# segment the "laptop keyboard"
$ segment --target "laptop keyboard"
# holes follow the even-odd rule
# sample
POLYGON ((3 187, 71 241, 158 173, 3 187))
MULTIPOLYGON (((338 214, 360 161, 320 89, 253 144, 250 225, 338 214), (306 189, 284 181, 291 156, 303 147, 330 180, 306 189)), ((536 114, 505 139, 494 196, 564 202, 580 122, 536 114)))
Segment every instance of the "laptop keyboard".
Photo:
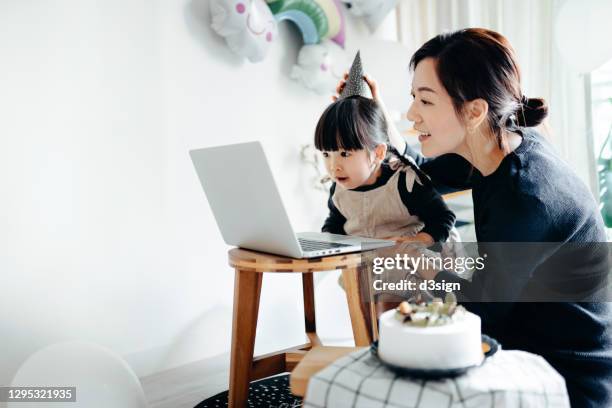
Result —
POLYGON ((304 251, 312 251, 327 250, 351 246, 351 245, 339 243, 319 241, 311 240, 302 238, 298 238, 299 243, 301 247, 304 251))

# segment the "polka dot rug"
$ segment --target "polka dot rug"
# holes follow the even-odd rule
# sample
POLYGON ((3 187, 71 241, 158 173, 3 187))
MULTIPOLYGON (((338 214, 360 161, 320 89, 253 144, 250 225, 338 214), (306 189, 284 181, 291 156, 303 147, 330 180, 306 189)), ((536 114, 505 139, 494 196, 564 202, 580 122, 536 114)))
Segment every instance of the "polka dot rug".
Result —
MULTIPOLYGON (((251 383, 249 387, 249 392, 248 401, 245 407, 264 408, 269 408, 273 407, 280 408, 292 408, 301 407, 302 403, 302 399, 291 394, 289 384, 289 373, 260 380, 251 383)), ((228 391, 224 391, 209 398, 199 403, 193 408, 215 408, 228 406, 228 391)))

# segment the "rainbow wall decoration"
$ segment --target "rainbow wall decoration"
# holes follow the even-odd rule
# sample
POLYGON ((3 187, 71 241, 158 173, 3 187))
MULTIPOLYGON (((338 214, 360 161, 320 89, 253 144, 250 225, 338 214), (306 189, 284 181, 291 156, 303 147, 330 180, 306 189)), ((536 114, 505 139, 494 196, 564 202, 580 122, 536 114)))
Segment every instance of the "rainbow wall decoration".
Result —
POLYGON ((278 22, 285 20, 293 22, 301 32, 305 45, 317 44, 324 40, 330 39, 344 48, 345 36, 345 24, 339 0, 266 0, 269 7, 278 22))

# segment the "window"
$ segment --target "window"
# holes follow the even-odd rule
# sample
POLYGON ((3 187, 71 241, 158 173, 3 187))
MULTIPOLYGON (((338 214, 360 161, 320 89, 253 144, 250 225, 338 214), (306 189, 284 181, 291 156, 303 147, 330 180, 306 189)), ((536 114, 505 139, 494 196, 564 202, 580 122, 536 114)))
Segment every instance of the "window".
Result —
POLYGON ((611 60, 590 74, 590 91, 591 127, 593 131, 593 144, 597 167, 598 183, 601 212, 607 227, 612 229, 612 60, 611 60))

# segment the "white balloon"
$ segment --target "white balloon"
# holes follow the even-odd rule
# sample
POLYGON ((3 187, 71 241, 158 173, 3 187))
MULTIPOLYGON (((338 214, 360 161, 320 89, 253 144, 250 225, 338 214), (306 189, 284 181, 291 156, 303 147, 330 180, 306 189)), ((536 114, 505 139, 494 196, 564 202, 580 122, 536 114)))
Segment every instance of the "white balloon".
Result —
POLYGON ((587 1, 577 0, 567 0, 562 6, 556 18, 555 25, 555 41, 560 53, 569 66, 582 73, 591 72, 612 58, 612 25, 609 20, 612 15, 612 2, 608 0, 591 0, 587 1))
POLYGON ((374 32, 390 11, 395 7, 397 0, 342 0, 349 8, 349 13, 358 17, 362 17, 368 26, 370 31, 374 32))
POLYGON ((140 382, 127 363, 113 352, 95 344, 83 342, 65 342, 46 347, 31 355, 20 367, 13 379, 12 387, 38 386, 55 387, 76 387, 76 402, 15 402, 9 403, 8 408, 40 408, 44 407, 63 408, 144 408, 148 407, 140 382))
POLYGON ((299 52, 297 64, 292 69, 290 76, 308 88, 320 94, 332 94, 341 77, 345 65, 342 61, 338 61, 339 57, 343 53, 337 45, 330 41, 325 41, 319 44, 309 45, 304 45, 299 52))
POLYGON ((230 49, 237 54, 246 58, 253 62, 262 61, 266 56, 273 41, 278 35, 277 24, 269 8, 264 0, 210 0, 210 8, 212 16, 212 28, 220 35, 224 37, 230 49))

